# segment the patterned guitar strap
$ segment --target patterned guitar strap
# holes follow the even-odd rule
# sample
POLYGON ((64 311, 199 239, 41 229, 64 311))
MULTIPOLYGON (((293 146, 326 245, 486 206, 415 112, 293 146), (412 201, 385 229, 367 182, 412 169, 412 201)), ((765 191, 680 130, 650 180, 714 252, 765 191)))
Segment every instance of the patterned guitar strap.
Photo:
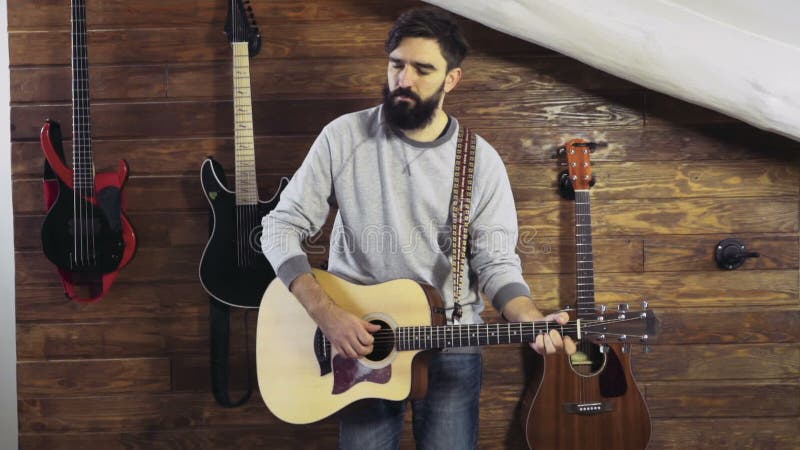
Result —
POLYGON ((459 127, 456 152, 451 209, 452 223, 452 250, 451 262, 453 285, 453 306, 452 319, 454 324, 458 324, 462 315, 462 290, 465 273, 467 253, 468 233, 470 218, 470 207, 473 184, 474 164, 476 145, 474 134, 467 128, 459 127))

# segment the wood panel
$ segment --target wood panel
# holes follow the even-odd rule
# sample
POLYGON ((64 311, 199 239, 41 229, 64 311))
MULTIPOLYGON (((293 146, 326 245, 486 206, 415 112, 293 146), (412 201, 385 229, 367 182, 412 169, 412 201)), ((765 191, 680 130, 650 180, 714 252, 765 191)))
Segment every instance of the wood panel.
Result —
MULTIPOLYGON (((149 98, 164 98, 167 94, 167 68, 163 66, 92 66, 88 69, 91 82, 91 99, 117 100, 149 98)), ((71 101, 71 67, 49 67, 34 67, 16 68, 10 71, 11 93, 11 102, 17 104, 21 103, 62 102, 71 101)))
MULTIPOLYGON (((797 343, 777 344, 759 344, 739 345, 715 344, 677 345, 668 343, 669 339, 668 331, 662 329, 658 343, 651 345, 652 351, 646 354, 638 344, 632 346, 632 365, 633 373, 638 383, 661 381, 696 380, 741 380, 764 379, 790 379, 800 375, 800 347, 797 343)), ((486 379, 487 385, 507 383, 525 383, 527 379, 522 367, 525 359, 535 357, 533 351, 524 346, 495 346, 484 352, 486 379)))
MULTIPOLYGON (((143 28, 152 27, 155 22, 162 26, 183 27, 216 24, 221 28, 226 16, 226 8, 213 0, 194 0, 190 7, 179 7, 157 0, 138 0, 134 6, 123 0, 87 0, 86 4, 88 27, 93 28, 143 28)), ((380 0, 360 0, 356 2, 344 0, 318 0, 306 1, 300 4, 292 0, 250 0, 259 23, 314 22, 327 22, 351 19, 357 17, 372 21, 395 16, 406 9, 419 3, 412 0, 402 0, 394 2, 390 5, 380 0)), ((9 3, 8 16, 11 31, 30 29, 68 29, 68 22, 64 24, 63 17, 69 17, 69 5, 62 2, 48 1, 31 8, 24 3, 16 2, 9 3)))
MULTIPOLYGON (((665 272, 633 274, 629 273, 602 273, 595 276, 596 303, 612 305, 622 303, 637 304, 646 298, 654 308, 697 307, 712 307, 723 308, 749 306, 797 306, 798 275, 796 270, 773 270, 765 271, 750 270, 735 272, 665 272)), ((531 288, 533 296, 549 308, 554 309, 559 305, 575 305, 575 277, 563 275, 546 275, 526 275, 526 280, 531 288)))
MULTIPOLYGON (((611 200, 592 202, 592 231, 594 235, 615 236, 661 234, 756 233, 796 233, 798 229, 798 203, 792 198, 720 198, 611 200), (764 217, 771 218, 765 222, 764 217)), ((513 189, 518 209, 518 217, 521 222, 535 226, 541 236, 553 236, 564 232, 563 227, 574 214, 572 205, 566 203, 562 206, 554 201, 543 201, 537 190, 521 187, 513 189)))
MULTIPOLYGON (((712 270, 717 267, 714 258, 718 243, 721 241, 720 236, 658 236, 645 239, 644 246, 645 271, 691 271, 712 270)), ((743 267, 747 269, 774 269, 779 268, 786 269, 797 268, 800 254, 800 244, 796 236, 784 236, 736 235, 745 246, 745 252, 757 252, 759 257, 747 259, 743 267)))
POLYGON ((647 109, 646 120, 646 124, 654 126, 671 125, 676 123, 681 124, 697 124, 730 123, 735 121, 735 119, 720 113, 695 105, 690 105, 673 97, 651 91, 646 94, 647 109))
MULTIPOLYGON (((592 173, 597 181, 591 190, 592 200, 650 198, 733 197, 776 197, 796 195, 800 190, 800 172, 796 166, 787 165, 779 161, 761 162, 743 161, 731 163, 629 162, 619 163, 605 162, 593 163, 592 173)), ((543 194, 556 192, 557 180, 564 167, 560 165, 507 164, 507 170, 512 185, 528 189, 533 188, 541 189, 543 194)))
POLYGON ((18 393, 22 399, 43 396, 103 395, 129 393, 165 392, 170 390, 170 373, 169 360, 165 358, 129 358, 113 360, 89 359, 79 360, 23 361, 18 362, 18 393))
POLYGON ((128 433, 87 433, 65 434, 61 433, 49 434, 21 434, 20 439, 20 446, 27 449, 78 448, 97 447, 107 449, 173 450, 177 449, 194 450, 235 450, 245 448, 294 448, 301 442, 304 449, 324 450, 336 447, 338 438, 338 427, 333 424, 300 427, 283 425, 267 427, 262 426, 249 428, 241 427, 218 429, 163 431, 140 431, 128 433))
POLYGON ((101 302, 93 304, 81 304, 65 300, 63 289, 55 277, 55 272, 51 272, 43 281, 49 284, 34 284, 19 285, 16 290, 16 313, 18 322, 88 322, 122 318, 138 319, 168 317, 194 317, 208 314, 207 298, 200 284, 194 279, 184 282, 174 280, 164 283, 118 281, 101 302))
MULTIPOLYGON (((507 164, 542 164, 550 168, 557 167, 552 157, 557 146, 576 135, 608 142, 608 147, 598 149, 592 156, 592 162, 613 161, 705 161, 766 159, 795 167, 800 150, 800 143, 740 126, 718 129, 693 130, 684 128, 680 133, 670 129, 658 130, 610 130, 599 133, 589 130, 579 130, 571 134, 556 130, 529 128, 478 128, 477 132, 492 143, 507 164), (664 148, 674 149, 667 153, 664 148), (731 142, 721 141, 730 138, 731 142)), ((233 166, 232 137, 174 137, 127 139, 93 139, 93 148, 97 167, 114 167, 119 159, 130 159, 132 173, 136 175, 165 174, 196 174, 202 157, 213 155, 227 167, 233 166)), ((257 165, 260 171, 292 172, 298 167, 315 137, 315 133, 306 135, 286 136, 256 136, 257 165)), ((37 142, 12 141, 13 177, 41 177, 43 155, 37 137, 30 136, 37 142)), ((65 140, 66 159, 71 162, 71 141, 65 140)), ((258 123, 256 133, 262 133, 258 123)), ((553 182, 549 178, 544 183, 553 182)), ((791 186, 794 181, 787 180, 791 186)))
POLYGON ((729 449, 748 449, 759 448, 782 449, 788 450, 797 448, 800 443, 796 431, 799 424, 797 417, 782 419, 753 419, 749 418, 717 419, 665 419, 656 421, 653 427, 654 431, 648 448, 657 449, 690 448, 711 450, 724 448, 729 449))
MULTIPOLYGON (((254 98, 262 98, 275 95, 296 95, 374 96, 384 82, 386 61, 382 58, 345 58, 329 60, 301 59, 271 61, 254 59, 250 64, 251 82, 254 98)), ((124 66, 92 65, 90 75, 93 100, 110 100, 167 97, 178 99, 215 98, 229 92, 232 88, 230 63, 201 63, 197 64, 124 66), (204 86, 202 90, 197 89, 198 84, 204 86)), ((518 65, 509 67, 503 60, 486 57, 478 57, 466 60, 463 70, 470 75, 460 82, 458 92, 515 91, 547 91, 572 87, 590 90, 634 90, 639 88, 628 82, 566 58, 551 58, 543 59, 529 56, 514 59, 518 65)), ((70 67, 49 66, 15 68, 11 72, 12 103, 28 103, 70 100, 70 67)))
MULTIPOLYGON (((208 136, 232 136, 233 127, 232 102, 228 100, 197 102, 150 102, 118 104, 93 103, 92 108, 92 131, 94 137, 135 138, 150 138, 160 136, 185 137, 208 136)), ((262 132, 276 134, 301 134, 319 130, 332 119, 341 114, 374 106, 375 101, 368 99, 340 99, 336 101, 310 99, 306 100, 266 100, 253 102, 253 120, 263 125, 262 132)), ((48 117, 68 123, 62 119, 70 117, 68 105, 47 105, 43 106, 24 106, 12 107, 12 139, 38 139, 43 120, 48 117)), ((71 136, 71 130, 65 126, 62 130, 65 136, 71 136)))
MULTIPOLYGON (((89 61, 93 64, 128 64, 191 63, 229 60, 230 52, 226 38, 222 32, 222 24, 193 28, 162 28, 103 30, 93 30, 91 26, 88 33, 89 61)), ((362 22, 357 20, 311 23, 277 23, 270 25, 270 32, 264 34, 259 58, 346 58, 356 55, 379 58, 385 56, 383 46, 392 19, 382 22, 362 22)), ((43 65, 69 65, 69 31, 35 32, 21 31, 9 34, 9 58, 12 66, 43 65)), ((503 54, 526 53, 543 53, 547 51, 527 42, 507 36, 495 31, 467 23, 467 27, 477 31, 471 37, 472 49, 479 55, 491 49, 492 54, 498 53, 497 49, 502 49, 503 54)))
MULTIPOLYGON (((155 139, 92 140, 95 166, 99 168, 114 168, 121 159, 128 159, 132 176, 163 175, 172 175, 195 176, 199 182, 200 167, 204 159, 210 156, 215 157, 232 176, 234 171, 233 137, 194 137, 155 139)), ((256 160, 258 171, 291 175, 300 165, 315 137, 310 135, 298 135, 296 136, 267 136, 255 138, 256 160)), ((12 157, 19 163, 14 166, 13 178, 41 178, 44 158, 38 139, 36 142, 15 142, 12 146, 12 157)), ((72 141, 64 141, 65 157, 71 167, 72 160, 72 141)))
POLYGON ((800 396, 800 392, 793 379, 780 380, 735 382, 727 381, 694 381, 690 383, 682 382, 651 382, 642 385, 651 416, 656 418, 705 417, 739 417, 745 410, 750 417, 790 417, 800 415, 800 404, 797 400, 800 396))
MULTIPOLYGON (((592 195, 597 304, 615 305, 648 299, 662 324, 651 354, 634 345, 633 371, 654 415, 651 449, 799 448, 800 403, 800 143, 750 127, 726 116, 651 91, 563 56, 464 19, 465 29, 473 50, 465 62, 463 81, 447 99, 447 111, 492 143, 507 166, 518 209, 520 236, 518 247, 525 276, 541 309, 550 311, 575 302, 574 204, 557 196, 556 179, 563 167, 552 157, 557 147, 574 136, 608 143, 591 154, 596 180, 592 195), (726 237, 738 237, 760 255, 735 271, 719 271, 712 259, 714 245, 726 237)), ((22 448, 194 449, 261 448, 336 448, 336 420, 300 427, 281 423, 268 413, 257 393, 242 409, 218 407, 209 392, 208 298, 197 280, 197 265, 208 235, 207 205, 199 186, 199 164, 213 155, 233 178, 233 131, 229 42, 222 32, 227 7, 216 0, 196 0, 187 4, 161 1, 87 0, 94 153, 98 171, 116 168, 118 160, 126 158, 132 170, 125 192, 129 217, 138 235, 138 253, 101 303, 82 304, 66 301, 54 269, 41 253, 40 227, 44 216, 41 182, 43 155, 37 139, 45 117, 64 124, 66 159, 71 162, 69 38, 68 1, 48 0, 34 3, 12 0, 8 6, 12 107, 11 114, 20 436, 22 448)), ((397 13, 420 1, 336 0, 250 0, 263 35, 263 50, 250 61, 257 169, 262 199, 270 196, 280 177, 294 173, 320 129, 337 115, 377 105, 385 78, 384 38, 397 13)), ((526 345, 486 349, 479 448, 525 448, 517 408, 534 354, 526 345)), ((231 388, 239 395, 254 371, 255 314, 234 311, 231 323, 231 388)), ((311 259, 315 267, 325 262, 328 234, 321 233, 311 259)), ((409 413, 400 448, 414 448, 409 413)), ((502 319, 489 304, 481 316, 491 323, 502 319)))
POLYGON ((598 148, 591 156, 592 161, 709 161, 749 160, 763 158, 773 161, 796 162, 800 156, 796 151, 800 148, 800 142, 795 141, 739 124, 719 124, 715 126, 677 125, 618 130, 601 127, 585 129, 570 128, 549 130, 521 128, 514 123, 498 123, 486 128, 476 128, 476 132, 485 137, 500 153, 506 163, 522 163, 553 162, 553 156, 558 147, 573 138, 582 138, 593 141, 606 143, 605 147, 598 148))

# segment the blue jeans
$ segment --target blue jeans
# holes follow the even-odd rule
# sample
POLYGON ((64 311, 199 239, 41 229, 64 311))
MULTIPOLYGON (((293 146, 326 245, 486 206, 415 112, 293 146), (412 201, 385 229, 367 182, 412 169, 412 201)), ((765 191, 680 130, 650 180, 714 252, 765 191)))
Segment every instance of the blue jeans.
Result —
MULTIPOLYGON (((448 353, 437 352, 430 359, 428 392, 425 398, 412 401, 413 430, 417 450, 468 450, 477 448, 478 429, 479 399, 482 380, 482 354, 448 353)), ((402 432, 406 402, 371 399, 360 402, 359 406, 343 414, 340 422, 339 445, 341 450, 398 449, 402 432)))

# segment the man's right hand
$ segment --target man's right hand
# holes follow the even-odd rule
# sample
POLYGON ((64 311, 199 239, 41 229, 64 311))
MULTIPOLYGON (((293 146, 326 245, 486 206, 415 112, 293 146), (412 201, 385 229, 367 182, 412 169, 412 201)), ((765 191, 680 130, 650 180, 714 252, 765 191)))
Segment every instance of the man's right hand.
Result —
POLYGON ((290 289, 305 308, 308 313, 331 343, 334 350, 351 358, 356 358, 367 355, 373 351, 374 336, 371 334, 381 329, 379 325, 369 323, 338 306, 334 302, 323 290, 311 273, 307 273, 297 277, 292 283, 290 289))
POLYGON ((343 309, 331 301, 321 307, 311 315, 335 350, 351 358, 356 358, 370 354, 373 350, 374 337, 372 333, 380 330, 380 326, 366 321, 343 309))

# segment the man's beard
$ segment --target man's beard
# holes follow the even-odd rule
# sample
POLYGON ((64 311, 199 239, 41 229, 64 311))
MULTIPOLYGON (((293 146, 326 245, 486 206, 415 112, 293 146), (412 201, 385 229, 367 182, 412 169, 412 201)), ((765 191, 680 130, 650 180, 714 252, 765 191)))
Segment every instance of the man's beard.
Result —
POLYGON ((444 81, 439 89, 428 99, 423 101, 419 96, 407 88, 399 87, 393 91, 390 91, 388 85, 384 85, 383 90, 383 113, 386 120, 391 126, 403 130, 414 130, 423 128, 431 123, 444 91, 444 81), (397 96, 404 96, 413 100, 413 105, 406 100, 396 101, 397 96))

